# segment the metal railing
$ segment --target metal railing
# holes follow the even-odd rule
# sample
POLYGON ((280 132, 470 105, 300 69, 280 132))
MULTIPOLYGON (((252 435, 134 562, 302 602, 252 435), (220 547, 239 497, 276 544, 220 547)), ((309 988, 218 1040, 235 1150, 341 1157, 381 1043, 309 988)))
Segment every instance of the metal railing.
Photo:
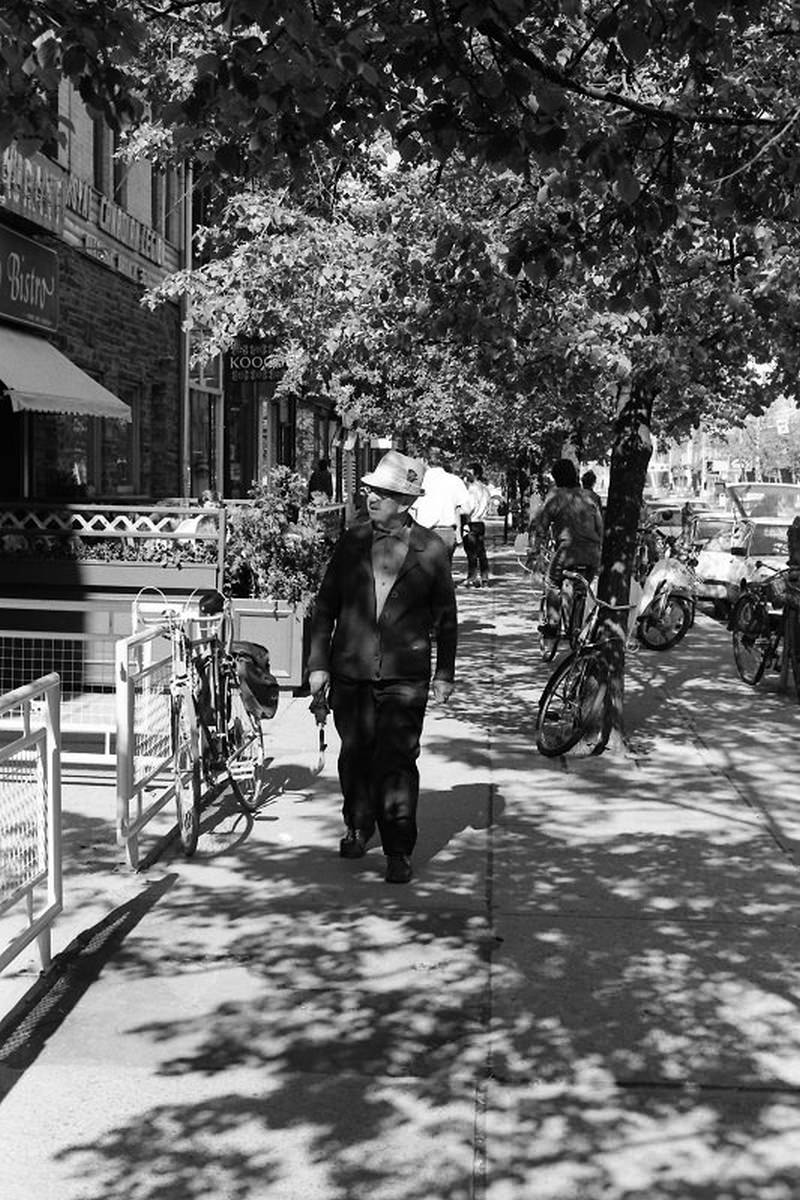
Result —
MULTIPOLYGON (((134 633, 118 641, 116 647, 116 755, 117 843, 125 846, 127 859, 133 870, 139 866, 139 837, 143 830, 175 796, 174 757, 172 737, 171 687, 173 664, 169 629, 164 624, 150 624, 140 628, 142 620, 135 610, 148 608, 146 597, 134 602, 134 633)), ((203 653, 203 648, 215 635, 215 617, 192 622, 190 635, 195 652, 203 653)), ((211 787, 206 783, 204 787, 206 795, 211 787)))
POLYGON ((172 661, 166 629, 154 626, 119 640, 116 646, 116 746, 117 842, 125 846, 128 862, 135 870, 139 861, 139 834, 174 796, 173 755, 171 735, 171 707, 170 686, 172 661))
POLYGON ((51 962, 51 925, 62 909, 60 739, 60 681, 57 673, 51 673, 0 697, 0 719, 11 712, 19 716, 20 731, 0 745, 0 917, 5 917, 16 905, 25 902, 27 923, 21 932, 14 934, 0 954, 0 971, 36 938, 43 970, 51 962), (40 898, 42 887, 47 887, 43 906, 40 898))

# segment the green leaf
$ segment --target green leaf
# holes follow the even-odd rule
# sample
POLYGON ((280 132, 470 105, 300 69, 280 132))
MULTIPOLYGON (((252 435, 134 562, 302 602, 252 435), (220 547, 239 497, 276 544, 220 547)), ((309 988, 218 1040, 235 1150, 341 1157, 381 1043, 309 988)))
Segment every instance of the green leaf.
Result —
POLYGON ((205 75, 217 75, 220 67, 220 60, 217 54, 213 53, 204 53, 195 60, 195 68, 198 76, 201 77, 205 75))
POLYGON ((638 180, 628 168, 623 168, 618 171, 613 190, 615 194, 625 203, 630 205, 636 202, 641 193, 641 187, 638 180))
POLYGON ((636 64, 643 60, 651 49, 651 42, 643 28, 639 24, 627 23, 621 26, 617 33, 617 40, 624 55, 630 62, 636 64))
POLYGON ((215 153, 215 161, 217 165, 222 171, 233 175, 238 174, 241 170, 241 156, 239 148, 234 142, 218 147, 215 153))

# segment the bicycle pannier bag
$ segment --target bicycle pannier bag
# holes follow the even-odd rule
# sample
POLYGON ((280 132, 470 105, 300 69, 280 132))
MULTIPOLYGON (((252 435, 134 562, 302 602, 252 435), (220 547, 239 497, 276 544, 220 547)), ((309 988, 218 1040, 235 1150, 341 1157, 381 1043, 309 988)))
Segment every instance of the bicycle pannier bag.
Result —
POLYGON ((274 717, 277 710, 279 697, 279 688, 276 678, 271 674, 269 652, 264 646, 250 642, 233 642, 232 651, 235 658, 243 701, 249 712, 259 719, 274 717))

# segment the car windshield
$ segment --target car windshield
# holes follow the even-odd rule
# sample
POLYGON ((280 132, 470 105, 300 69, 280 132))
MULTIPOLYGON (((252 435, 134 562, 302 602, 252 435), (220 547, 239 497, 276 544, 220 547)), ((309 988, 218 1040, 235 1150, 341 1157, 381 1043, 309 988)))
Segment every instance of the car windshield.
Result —
POLYGON ((732 533, 729 528, 727 531, 719 533, 709 538, 704 544, 702 548, 705 551, 730 551, 732 543, 732 533))
POLYGON ((751 557, 766 556, 778 556, 784 558, 788 556, 787 527, 784 523, 776 525, 759 525, 755 527, 749 547, 749 553, 751 557))
POLYGON ((698 541, 705 541, 718 535, 727 533, 729 543, 732 523, 731 517, 724 515, 720 516, 701 516, 696 519, 694 538, 698 541))
POLYGON ((755 517, 785 516, 791 518, 800 514, 800 485, 794 484, 760 483, 744 483, 728 486, 727 492, 733 506, 741 515, 755 517))

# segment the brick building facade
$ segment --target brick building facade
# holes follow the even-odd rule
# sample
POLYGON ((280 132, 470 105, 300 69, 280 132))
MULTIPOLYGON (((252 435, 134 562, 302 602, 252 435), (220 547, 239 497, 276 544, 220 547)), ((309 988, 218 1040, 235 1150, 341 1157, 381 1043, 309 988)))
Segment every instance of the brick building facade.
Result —
POLYGON ((65 145, 26 159, 11 146, 0 159, 0 379, 6 390, 0 397, 0 495, 4 498, 116 502, 183 494, 184 342, 178 305, 166 304, 153 313, 140 303, 145 290, 182 264, 185 233, 180 174, 159 171, 147 163, 124 164, 116 155, 113 135, 104 125, 91 119, 67 83, 59 95, 59 109, 71 126, 65 145), (59 387, 59 365, 66 381, 59 387), (109 397, 97 400, 103 388, 109 397))
POLYGON ((198 496, 208 487, 228 498, 241 498, 276 465, 287 465, 308 477, 320 458, 330 458, 338 495, 343 495, 344 474, 341 425, 325 398, 276 398, 274 376, 264 367, 265 345, 243 337, 223 360, 192 367, 185 312, 176 304, 163 304, 153 312, 141 303, 146 290, 191 261, 192 207, 184 198, 192 193, 191 169, 160 169, 145 161, 128 163, 118 156, 116 138, 102 122, 92 119, 70 85, 63 83, 58 104, 68 135, 64 144, 26 159, 12 146, 0 158, 0 499, 116 503, 198 496), (23 304, 13 294, 10 264, 25 263, 41 288, 53 287, 47 302, 23 304), (58 380, 60 366, 70 378, 70 387, 58 380))

